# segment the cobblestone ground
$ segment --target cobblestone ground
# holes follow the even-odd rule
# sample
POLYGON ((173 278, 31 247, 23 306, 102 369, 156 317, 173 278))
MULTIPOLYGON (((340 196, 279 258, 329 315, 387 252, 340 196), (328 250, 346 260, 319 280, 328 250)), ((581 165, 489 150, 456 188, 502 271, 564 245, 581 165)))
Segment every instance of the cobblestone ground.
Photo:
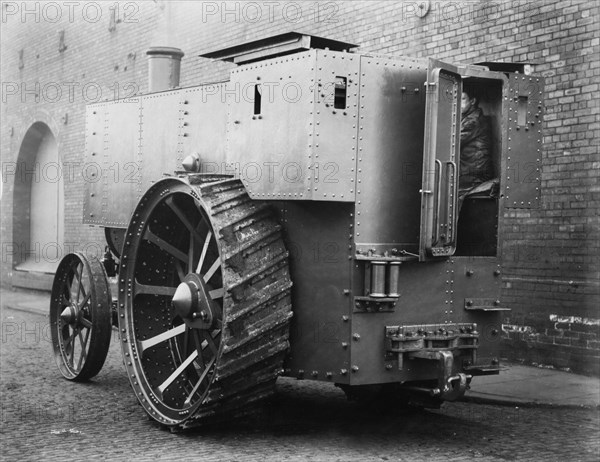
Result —
POLYGON ((325 460, 340 461, 413 461, 496 460, 551 461, 599 460, 599 410, 501 407, 468 403, 447 403, 441 410, 417 412, 402 411, 382 413, 346 401, 342 392, 329 384, 280 379, 276 397, 265 406, 261 414, 249 420, 214 429, 172 434, 148 420, 131 391, 122 367, 119 345, 113 339, 108 359, 101 373, 89 384, 75 384, 60 378, 53 357, 47 320, 42 316, 4 309, 2 313, 1 374, 1 455, 3 460, 158 460, 249 461, 325 460))

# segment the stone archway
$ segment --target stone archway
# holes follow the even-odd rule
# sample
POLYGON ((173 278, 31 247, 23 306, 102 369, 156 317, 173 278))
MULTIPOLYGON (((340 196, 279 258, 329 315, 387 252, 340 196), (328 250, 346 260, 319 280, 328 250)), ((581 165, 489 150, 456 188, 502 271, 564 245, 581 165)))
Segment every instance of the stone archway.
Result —
POLYGON ((46 273, 53 273, 62 257, 64 245, 64 183, 56 138, 49 127, 44 122, 35 122, 27 131, 21 144, 17 160, 13 199, 13 242, 20 250, 13 263, 16 270, 46 273))

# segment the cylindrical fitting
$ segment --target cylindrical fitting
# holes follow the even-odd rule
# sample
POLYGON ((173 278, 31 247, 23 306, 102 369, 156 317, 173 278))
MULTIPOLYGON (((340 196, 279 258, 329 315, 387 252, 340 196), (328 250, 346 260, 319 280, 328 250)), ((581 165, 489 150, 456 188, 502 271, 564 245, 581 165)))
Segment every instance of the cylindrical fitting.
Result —
POLYGON ((171 47, 152 47, 145 53, 148 55, 149 71, 149 92, 155 92, 173 89, 179 87, 180 77, 180 67, 181 59, 184 55, 183 51, 177 48, 171 47))
POLYGON ((365 264, 364 283, 364 294, 365 296, 369 296, 372 290, 371 283, 371 264, 367 263, 365 264))
POLYGON ((399 288, 399 282, 400 268, 401 262, 390 262, 388 272, 388 297, 400 297, 399 288))
POLYGON ((385 297, 386 295, 385 285, 386 279, 386 262, 376 261, 372 261, 371 280, 371 297, 385 297))

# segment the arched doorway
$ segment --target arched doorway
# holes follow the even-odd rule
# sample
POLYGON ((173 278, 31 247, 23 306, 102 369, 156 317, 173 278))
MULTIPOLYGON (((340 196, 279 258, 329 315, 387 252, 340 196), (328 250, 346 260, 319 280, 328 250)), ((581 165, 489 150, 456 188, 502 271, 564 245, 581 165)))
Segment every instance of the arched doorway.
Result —
POLYGON ((29 128, 24 137, 18 154, 13 201, 13 232, 14 244, 21 250, 15 257, 14 265, 17 270, 53 273, 62 257, 64 245, 64 183, 56 138, 48 126, 42 122, 36 122, 29 128))

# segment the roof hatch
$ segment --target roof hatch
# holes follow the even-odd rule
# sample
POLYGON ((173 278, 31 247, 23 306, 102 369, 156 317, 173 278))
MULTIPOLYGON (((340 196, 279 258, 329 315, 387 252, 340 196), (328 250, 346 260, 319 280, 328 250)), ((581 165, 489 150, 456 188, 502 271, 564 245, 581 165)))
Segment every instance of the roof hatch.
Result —
POLYGON ((334 51, 348 50, 357 47, 357 45, 345 42, 305 34, 296 32, 285 33, 218 50, 199 55, 202 57, 232 62, 239 65, 304 51, 311 49, 328 49, 334 51))

